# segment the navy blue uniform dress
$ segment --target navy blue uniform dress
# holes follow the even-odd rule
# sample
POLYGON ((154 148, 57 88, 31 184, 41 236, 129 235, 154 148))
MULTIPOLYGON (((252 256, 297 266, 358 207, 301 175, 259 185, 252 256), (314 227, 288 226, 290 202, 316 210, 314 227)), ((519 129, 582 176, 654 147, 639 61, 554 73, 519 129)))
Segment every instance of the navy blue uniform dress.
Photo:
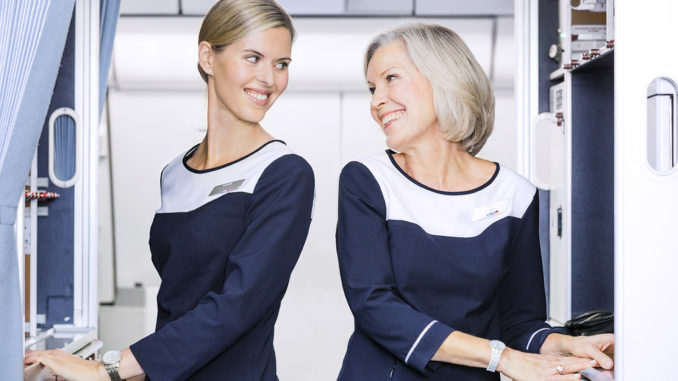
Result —
POLYGON ((158 311, 156 332, 133 344, 130 349, 150 380, 157 381, 184 380, 264 381, 277 380, 273 342, 274 326, 289 279, 306 239, 311 219, 314 195, 314 176, 311 168, 303 158, 293 154, 282 141, 271 141, 245 157, 217 168, 199 171, 189 167, 186 162, 197 146, 170 162, 163 171, 161 177, 162 204, 152 223, 150 237, 152 260, 162 280, 157 299, 158 311))
POLYGON ((511 347, 522 351, 537 352, 548 334, 555 332, 546 322, 545 296, 538 236, 538 202, 536 188, 526 180, 507 168, 496 164, 496 170, 490 181, 475 189, 463 192, 444 192, 429 188, 410 177, 397 164, 389 150, 348 163, 342 170, 339 187, 339 216, 336 239, 342 282, 347 300, 355 319, 355 330, 350 339, 339 378, 340 381, 412 381, 416 380, 447 381, 499 380, 499 374, 476 368, 431 361, 432 357, 449 334, 456 330, 483 338, 501 340, 511 347))

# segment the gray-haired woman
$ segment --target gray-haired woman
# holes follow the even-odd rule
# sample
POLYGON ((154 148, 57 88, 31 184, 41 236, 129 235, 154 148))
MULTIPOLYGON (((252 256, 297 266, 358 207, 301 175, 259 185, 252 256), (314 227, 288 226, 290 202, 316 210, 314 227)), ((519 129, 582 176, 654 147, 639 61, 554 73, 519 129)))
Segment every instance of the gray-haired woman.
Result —
POLYGON ((437 25, 411 24, 380 35, 368 46, 364 68, 371 93, 371 114, 384 133, 389 150, 364 157, 345 165, 340 178, 337 248, 344 291, 355 319, 355 330, 349 342, 339 381, 396 380, 400 381, 499 380, 499 371, 516 380, 579 380, 579 370, 596 365, 611 369, 613 361, 602 351, 613 346, 613 335, 572 338, 546 324, 545 296, 538 238, 538 192, 531 183, 502 165, 475 157, 492 131, 494 119, 494 97, 488 79, 463 41, 451 30, 437 25))

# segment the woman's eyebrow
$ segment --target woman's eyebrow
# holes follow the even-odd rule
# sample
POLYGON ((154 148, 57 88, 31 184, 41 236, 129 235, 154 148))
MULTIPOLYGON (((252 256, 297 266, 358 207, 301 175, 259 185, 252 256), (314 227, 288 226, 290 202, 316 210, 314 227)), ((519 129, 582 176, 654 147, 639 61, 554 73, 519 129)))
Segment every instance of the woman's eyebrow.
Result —
POLYGON ((381 73, 380 76, 382 76, 387 72, 395 68, 396 68, 396 66, 392 66, 388 68, 381 73))
MULTIPOLYGON (((244 52, 248 52, 261 56, 261 57, 265 57, 266 56, 262 53, 253 49, 246 49, 242 51, 244 52)), ((281 57, 283 58, 279 58, 275 61, 282 61, 284 60, 291 61, 293 60, 289 57, 281 57)))
POLYGON ((249 52, 253 53, 262 57, 265 57, 265 55, 255 50, 251 49, 246 49, 242 51, 245 52, 249 52))

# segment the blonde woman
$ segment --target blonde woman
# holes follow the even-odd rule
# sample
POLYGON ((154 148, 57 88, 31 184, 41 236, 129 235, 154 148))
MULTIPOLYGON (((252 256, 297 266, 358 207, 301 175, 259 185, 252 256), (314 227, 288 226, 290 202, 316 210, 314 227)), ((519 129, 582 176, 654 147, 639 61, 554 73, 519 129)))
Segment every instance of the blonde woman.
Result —
POLYGON ((156 213, 150 232, 152 260, 162 279, 158 297, 157 331, 119 352, 105 353, 102 363, 83 360, 59 350, 28 352, 26 363, 41 362, 57 374, 71 380, 118 380, 143 375, 154 381, 181 380, 277 380, 273 338, 274 324, 293 268, 301 251, 309 229, 314 193, 314 175, 307 162, 265 131, 259 123, 267 111, 286 88, 294 29, 288 14, 272 0, 221 0, 205 16, 199 35, 199 71, 208 89, 207 134, 203 141, 171 161, 161 173, 162 206, 156 213))
POLYGON ((371 97, 371 114, 386 136, 387 150, 346 164, 340 178, 337 248, 344 291, 355 319, 355 331, 349 341, 339 381, 395 380, 400 381, 500 380, 497 371, 517 380, 579 380, 578 370, 593 366, 612 367, 612 360, 602 351, 613 345, 613 335, 571 338, 546 324, 545 296, 538 238, 538 194, 535 186, 508 168, 476 157, 493 129, 494 97, 487 77, 459 36, 449 29, 435 25, 418 24, 402 27, 376 37, 366 50, 365 71, 371 97))

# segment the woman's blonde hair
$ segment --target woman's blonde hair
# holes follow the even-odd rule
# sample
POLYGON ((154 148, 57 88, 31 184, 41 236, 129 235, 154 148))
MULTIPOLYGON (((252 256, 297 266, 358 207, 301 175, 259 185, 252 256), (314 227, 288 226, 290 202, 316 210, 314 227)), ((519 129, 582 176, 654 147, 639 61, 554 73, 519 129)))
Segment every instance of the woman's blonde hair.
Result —
POLYGON ((403 26, 381 34, 374 39, 367 49, 364 69, 366 74, 369 63, 378 48, 394 41, 402 41, 405 45, 412 62, 429 82, 432 88, 435 109, 442 133, 447 140, 458 143, 470 154, 475 155, 480 151, 493 129, 495 102, 494 95, 488 78, 465 43, 454 31, 439 25, 418 23, 403 26))
MULTIPOLYGON (((282 7, 272 0, 220 0, 213 5, 204 17, 197 42, 205 41, 211 44, 212 48, 218 52, 235 41, 260 31, 277 27, 284 27, 290 32, 291 40, 295 38, 295 31, 290 17, 282 7)), ((207 76, 198 63, 198 70, 203 80, 207 83, 207 76)))

